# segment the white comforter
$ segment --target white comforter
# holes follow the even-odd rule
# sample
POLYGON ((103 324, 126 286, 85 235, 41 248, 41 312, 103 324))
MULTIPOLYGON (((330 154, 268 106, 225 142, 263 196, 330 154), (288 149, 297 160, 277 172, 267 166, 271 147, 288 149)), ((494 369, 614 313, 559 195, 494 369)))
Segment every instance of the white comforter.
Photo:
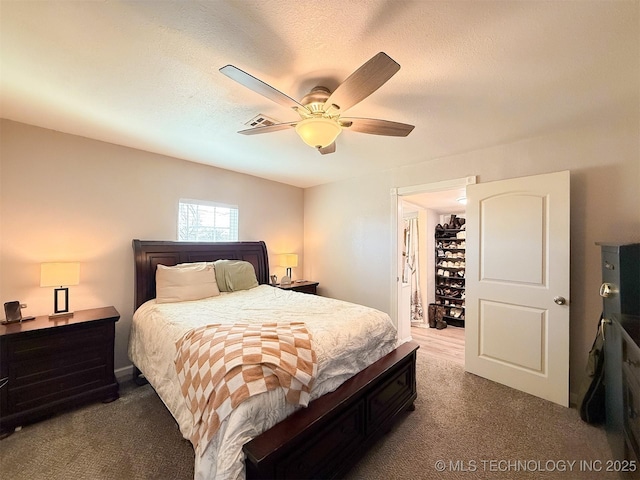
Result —
MULTIPOLYGON (((176 341, 189 330, 198 326, 216 323, 249 323, 303 321, 311 334, 318 359, 318 375, 311 393, 312 400, 335 389, 346 380, 395 348, 397 340, 397 332, 388 315, 375 309, 324 297, 282 290, 266 285, 262 285, 250 290, 231 293, 198 301, 158 304, 153 300, 146 302, 134 313, 129 346, 129 357, 144 374, 177 421, 184 437, 188 438, 193 426, 192 418, 181 392, 175 368, 176 341)), ((296 408, 285 401, 282 388, 252 397, 243 403, 225 420, 201 457, 195 457, 195 479, 244 479, 244 455, 241 448, 244 444, 291 414, 296 408)))

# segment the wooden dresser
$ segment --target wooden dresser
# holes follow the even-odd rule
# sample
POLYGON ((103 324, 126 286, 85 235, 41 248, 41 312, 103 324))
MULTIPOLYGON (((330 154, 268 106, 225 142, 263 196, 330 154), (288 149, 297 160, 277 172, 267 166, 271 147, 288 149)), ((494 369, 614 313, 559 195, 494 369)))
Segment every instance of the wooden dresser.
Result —
MULTIPOLYGON (((611 244, 600 244, 602 249, 602 269, 603 283, 599 292, 603 298, 603 317, 605 324, 605 383, 606 405, 606 426, 609 441, 615 460, 634 462, 635 469, 626 471, 636 476, 640 456, 640 244, 615 245, 611 244)), ((624 477, 624 464, 621 472, 624 477)))
POLYGON ((276 287, 285 290, 289 290, 304 293, 313 294, 317 294, 317 287, 319 284, 319 282, 307 281, 297 281, 290 284, 278 284, 276 287))
POLYGON ((620 329, 621 342, 622 378, 622 428, 624 443, 624 454, 626 459, 640 462, 640 332, 640 316, 623 315, 620 322, 616 322, 616 328, 620 329))
POLYGON ((119 318, 119 312, 111 306, 87 310, 76 311, 72 317, 54 320, 50 320, 48 316, 41 316, 32 321, 0 326, 0 433, 5 434, 12 432, 15 428, 77 405, 95 400, 110 401, 117 399, 119 386, 114 375, 114 351, 115 323, 119 318))

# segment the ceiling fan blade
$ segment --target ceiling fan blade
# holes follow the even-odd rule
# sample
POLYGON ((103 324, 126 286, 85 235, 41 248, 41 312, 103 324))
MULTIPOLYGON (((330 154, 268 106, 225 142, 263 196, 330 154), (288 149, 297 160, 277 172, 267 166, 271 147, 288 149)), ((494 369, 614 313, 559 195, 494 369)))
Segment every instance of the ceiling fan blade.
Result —
POLYGON ((238 133, 246 135, 250 135, 266 133, 287 129, 295 126, 299 121, 281 123, 265 126, 260 126, 238 131, 238 133))
POLYGON ((325 110, 333 106, 343 112, 358 103, 371 94, 386 82, 400 69, 400 65, 392 59, 385 52, 380 52, 369 60, 353 73, 341 84, 336 89, 330 96, 325 103, 326 107, 325 110))
POLYGON ((337 143, 333 142, 327 146, 323 148, 319 148, 318 151, 323 155, 333 153, 336 151, 336 144, 337 143))
POLYGON ((340 122, 343 128, 362 133, 389 136, 395 136, 406 137, 415 127, 412 125, 396 122, 378 119, 358 118, 349 118, 341 117, 340 122))
POLYGON ((244 86, 285 107, 294 109, 299 108, 306 108, 298 102, 290 97, 271 86, 261 80, 238 68, 232 65, 227 65, 219 69, 220 72, 244 86))

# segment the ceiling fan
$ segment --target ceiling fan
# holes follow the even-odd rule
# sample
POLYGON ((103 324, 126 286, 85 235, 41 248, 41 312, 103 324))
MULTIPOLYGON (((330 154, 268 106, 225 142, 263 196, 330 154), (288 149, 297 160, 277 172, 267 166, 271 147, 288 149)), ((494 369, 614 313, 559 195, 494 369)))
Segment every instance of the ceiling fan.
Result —
POLYGON ((332 92, 326 87, 316 86, 299 102, 255 77, 232 65, 221 67, 220 72, 248 88, 285 107, 295 110, 301 118, 295 121, 255 127, 239 131, 240 134, 249 135, 273 132, 293 127, 305 143, 315 148, 322 154, 334 153, 336 149, 335 138, 345 129, 363 133, 388 136, 406 136, 414 129, 413 125, 378 119, 342 117, 341 114, 367 97, 384 84, 400 69, 400 65, 383 52, 380 52, 355 71, 332 92))

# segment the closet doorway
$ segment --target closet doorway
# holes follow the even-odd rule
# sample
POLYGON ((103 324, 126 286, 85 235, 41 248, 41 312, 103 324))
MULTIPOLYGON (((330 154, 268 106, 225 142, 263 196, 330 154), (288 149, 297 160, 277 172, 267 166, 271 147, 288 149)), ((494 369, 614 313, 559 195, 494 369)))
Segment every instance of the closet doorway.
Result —
MULTIPOLYGON (((466 209, 466 244, 465 371, 565 406, 569 405, 569 299, 570 281, 569 269, 570 249, 570 171, 561 171, 544 174, 500 180, 475 185, 475 177, 465 186, 468 202, 466 209)), ((404 199, 423 192, 426 188, 394 188, 393 218, 400 232, 404 199)), ((397 316, 400 342, 411 338, 411 319, 397 316)), ((393 243, 393 274, 401 264, 400 241, 393 243)), ((398 314, 398 296, 395 289, 392 293, 393 310, 398 314)))
POLYGON ((445 359, 464 365, 465 334, 464 329, 464 252, 465 242, 464 235, 466 185, 475 183, 475 176, 461 179, 398 189, 398 229, 399 271, 397 316, 400 331, 410 333, 412 339, 418 342, 428 355, 445 359), (416 321, 415 291, 415 280, 411 282, 407 273, 407 235, 411 219, 417 219, 419 248, 416 262, 412 257, 410 264, 416 263, 414 271, 418 274, 420 301, 423 312, 423 321, 416 321), (436 307, 440 310, 436 329, 429 327, 429 312, 431 309, 431 325, 436 307))

